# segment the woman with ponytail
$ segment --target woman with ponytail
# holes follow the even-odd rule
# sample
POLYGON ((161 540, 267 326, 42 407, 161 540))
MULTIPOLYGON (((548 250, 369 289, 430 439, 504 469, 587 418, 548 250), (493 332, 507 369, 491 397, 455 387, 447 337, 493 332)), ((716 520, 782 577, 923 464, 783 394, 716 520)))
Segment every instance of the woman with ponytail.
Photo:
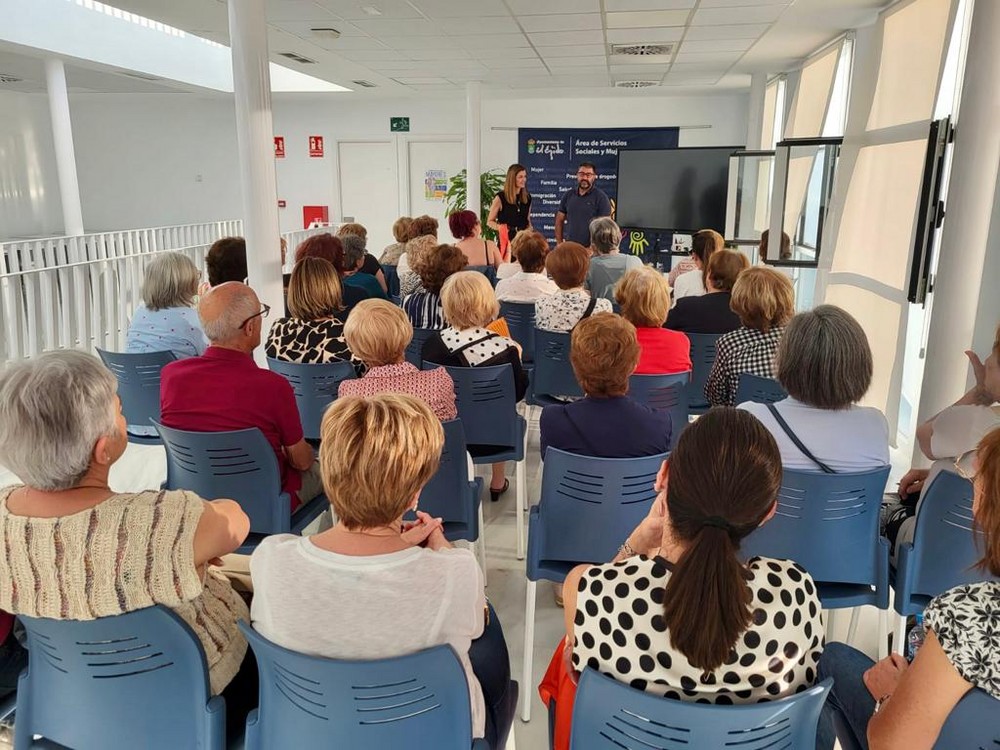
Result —
MULTIPOLYGON (((661 468, 655 485, 659 494, 648 516, 630 535, 611 564, 578 566, 567 576, 564 586, 566 629, 565 649, 575 672, 590 667, 641 690, 675 699, 722 704, 754 703, 788 696, 812 686, 823 645, 821 609, 813 579, 795 562, 760 558, 743 561, 739 551, 742 540, 774 515, 781 478, 781 459, 775 440, 754 416, 731 408, 712 409, 684 431, 675 450, 661 468)), ((564 690, 547 691, 543 682, 543 696, 558 694, 557 723, 566 727, 564 690)))

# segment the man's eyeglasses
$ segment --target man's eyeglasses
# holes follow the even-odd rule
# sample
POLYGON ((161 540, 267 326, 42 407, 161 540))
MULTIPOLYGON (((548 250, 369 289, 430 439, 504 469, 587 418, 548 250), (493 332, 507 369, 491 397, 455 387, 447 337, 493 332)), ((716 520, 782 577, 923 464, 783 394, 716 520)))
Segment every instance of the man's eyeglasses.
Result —
POLYGON ((252 315, 245 319, 238 327, 238 328, 242 329, 248 323, 255 318, 259 316, 262 318, 266 318, 270 311, 270 307, 266 304, 262 304, 262 308, 259 312, 252 315))
POLYGON ((579 171, 577 174, 578 177, 587 177, 591 178, 596 177, 596 173, 595 172, 591 172, 579 171))

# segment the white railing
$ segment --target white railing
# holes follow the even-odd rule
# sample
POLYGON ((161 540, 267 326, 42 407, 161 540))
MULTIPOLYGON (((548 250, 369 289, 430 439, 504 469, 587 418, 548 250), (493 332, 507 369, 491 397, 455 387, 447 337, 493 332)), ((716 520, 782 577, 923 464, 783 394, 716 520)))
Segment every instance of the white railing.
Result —
MULTIPOLYGON (((170 250, 185 253, 205 275, 205 253, 216 239, 242 234, 242 222, 232 220, 201 224, 99 233, 72 237, 60 237, 0 243, 0 350, 5 360, 27 358, 49 350, 75 348, 89 350, 98 347, 116 351, 124 351, 127 326, 141 299, 141 287, 146 264, 155 254, 170 250)), ((285 233, 290 261, 296 245, 308 236, 329 229, 314 229, 285 233)))

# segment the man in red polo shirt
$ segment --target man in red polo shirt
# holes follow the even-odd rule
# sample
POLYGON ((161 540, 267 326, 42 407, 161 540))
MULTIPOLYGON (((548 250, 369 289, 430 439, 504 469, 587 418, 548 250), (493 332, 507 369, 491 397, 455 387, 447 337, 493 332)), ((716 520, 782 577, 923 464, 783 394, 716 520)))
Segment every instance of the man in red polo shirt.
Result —
POLYGON ((251 353, 261 344, 263 320, 269 312, 251 288, 239 282, 227 282, 211 289, 202 297, 197 310, 210 345, 202 355, 175 361, 163 367, 161 379, 161 418, 164 425, 178 429, 201 432, 229 431, 257 427, 275 450, 282 481, 282 491, 290 494, 293 508, 316 497, 323 489, 312 447, 305 440, 292 388, 283 376, 257 366, 251 353))

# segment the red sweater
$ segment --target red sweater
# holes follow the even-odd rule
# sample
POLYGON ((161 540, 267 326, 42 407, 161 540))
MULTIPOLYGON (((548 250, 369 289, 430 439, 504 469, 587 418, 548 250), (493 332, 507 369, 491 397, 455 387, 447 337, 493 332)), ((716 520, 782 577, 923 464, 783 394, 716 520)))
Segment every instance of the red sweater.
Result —
POLYGON ((688 337, 680 332, 657 327, 637 327, 637 337, 641 351, 638 365, 634 374, 662 374, 684 372, 692 369, 690 354, 690 343, 688 337))

